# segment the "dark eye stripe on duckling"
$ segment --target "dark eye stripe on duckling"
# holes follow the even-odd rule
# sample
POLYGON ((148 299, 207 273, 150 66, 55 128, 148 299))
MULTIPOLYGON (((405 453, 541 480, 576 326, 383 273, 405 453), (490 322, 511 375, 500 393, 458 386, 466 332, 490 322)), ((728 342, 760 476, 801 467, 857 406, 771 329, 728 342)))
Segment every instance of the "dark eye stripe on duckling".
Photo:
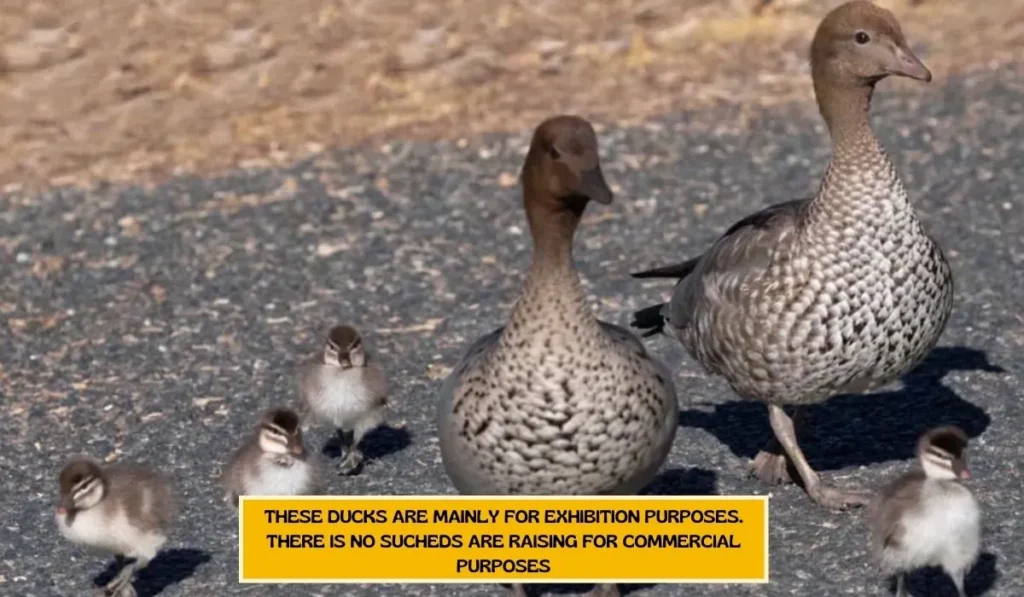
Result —
POLYGON ((96 485, 100 480, 96 477, 86 477, 75 485, 71 492, 75 499, 77 500, 95 489, 96 485))
POLYGON ((954 457, 954 455, 947 452, 936 447, 932 446, 926 450, 926 454, 930 455, 942 460, 952 460, 954 457))
POLYGON ((270 424, 264 424, 262 427, 264 431, 268 432, 270 436, 276 439, 279 438, 283 441, 286 441, 290 433, 284 429, 276 425, 270 424))

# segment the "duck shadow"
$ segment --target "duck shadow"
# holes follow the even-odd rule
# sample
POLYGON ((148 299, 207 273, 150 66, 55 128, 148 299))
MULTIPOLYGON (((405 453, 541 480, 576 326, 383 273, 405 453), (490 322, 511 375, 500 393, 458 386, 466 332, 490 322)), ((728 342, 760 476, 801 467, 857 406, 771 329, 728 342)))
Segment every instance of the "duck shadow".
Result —
POLYGON ((656 476, 645 488, 640 491, 640 495, 681 496, 705 496, 717 494, 717 476, 712 470, 696 468, 679 468, 667 469, 656 476))
MULTIPOLYGON (((138 597, 154 597, 170 586, 191 577, 199 566, 211 560, 212 556, 205 551, 188 548, 180 548, 160 552, 148 565, 137 573, 133 584, 138 597)), ((93 579, 94 585, 101 587, 110 582, 127 562, 126 558, 117 558, 102 572, 93 579)))
MULTIPOLYGON (((946 424, 958 425, 972 438, 981 434, 992 420, 982 408, 964 400, 941 381, 951 371, 1006 372, 1002 367, 991 364, 983 351, 966 347, 939 347, 930 353, 923 363, 903 377, 903 388, 861 395, 840 395, 808 408, 799 435, 800 444, 814 470, 824 471, 912 458, 920 435, 930 428, 946 424)), ((713 412, 685 411, 680 415, 680 425, 704 429, 726 444, 735 455, 753 458, 772 436, 765 406, 755 401, 739 400, 715 406, 713 412)))
MULTIPOLYGON (((907 589, 912 597, 955 597, 957 593, 954 584, 947 574, 939 567, 920 569, 907 577, 907 589)), ((965 581, 965 592, 970 597, 980 597, 986 593, 994 586, 1000 575, 996 565, 998 557, 994 554, 985 551, 967 575, 965 581)), ((895 578, 889 582, 889 593, 895 593, 895 578)))
MULTIPOLYGON (((412 439, 410 432, 403 428, 397 429, 386 425, 382 425, 366 433, 362 439, 359 446, 366 461, 382 458, 390 454, 402 451, 411 445, 412 439)), ((321 453, 328 458, 339 458, 342 454, 342 447, 343 441, 342 432, 338 431, 322 446, 321 453)))
MULTIPOLYGON (((716 474, 710 470, 698 468, 673 468, 661 472, 641 491, 639 495, 693 495, 698 496, 717 495, 716 474)), ((543 595, 583 594, 597 586, 592 584, 531 584, 524 586, 529 597, 543 595)), ((628 595, 637 591, 654 587, 654 584, 618 584, 621 595, 628 595)))

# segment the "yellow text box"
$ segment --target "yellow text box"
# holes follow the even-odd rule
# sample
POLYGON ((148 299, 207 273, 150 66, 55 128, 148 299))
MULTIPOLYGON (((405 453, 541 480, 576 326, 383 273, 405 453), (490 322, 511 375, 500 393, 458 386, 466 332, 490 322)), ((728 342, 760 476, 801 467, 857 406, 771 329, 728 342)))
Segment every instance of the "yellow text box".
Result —
POLYGON ((764 496, 726 496, 710 498, 646 496, 620 497, 339 496, 282 498, 241 497, 239 525, 239 582, 246 583, 513 582, 517 583, 640 582, 669 583, 700 582, 768 582, 768 502, 764 496))

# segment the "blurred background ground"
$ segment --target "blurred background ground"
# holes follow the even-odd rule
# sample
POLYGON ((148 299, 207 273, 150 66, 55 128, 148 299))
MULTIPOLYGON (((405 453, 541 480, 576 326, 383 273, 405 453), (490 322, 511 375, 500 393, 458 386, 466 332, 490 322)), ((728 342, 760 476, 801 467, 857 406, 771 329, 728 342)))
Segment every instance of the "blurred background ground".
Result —
MULTIPOLYGON (((172 0, 24 0, 0 4, 0 183, 7 191, 59 184, 87 185, 100 181, 157 181, 173 173, 209 174, 240 166, 284 164, 326 148, 342 147, 388 137, 456 139, 482 132, 526 130, 551 112, 575 111, 607 124, 623 125, 676 110, 695 109, 728 101, 753 108, 797 99, 813 111, 806 58, 807 44, 820 17, 839 0, 775 0, 762 8, 756 0, 612 0, 596 2, 545 0, 297 0, 281 1, 172 0)), ((970 69, 997 70, 1024 47, 1024 3, 1019 0, 880 0, 897 13, 911 41, 939 80, 970 69)), ((742 113, 733 123, 705 123, 743 127, 742 113)))

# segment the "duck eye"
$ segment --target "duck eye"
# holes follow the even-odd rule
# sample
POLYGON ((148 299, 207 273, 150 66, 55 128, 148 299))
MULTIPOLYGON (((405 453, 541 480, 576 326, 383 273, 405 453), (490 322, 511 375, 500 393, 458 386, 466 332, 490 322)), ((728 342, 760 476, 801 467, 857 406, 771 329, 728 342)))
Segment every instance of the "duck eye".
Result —
POLYGON ((855 35, 855 42, 861 45, 867 44, 870 40, 870 36, 866 32, 862 31, 858 31, 855 35))
POLYGON ((552 159, 556 160, 560 159, 561 155, 557 148, 553 146, 549 149, 549 154, 552 159))

